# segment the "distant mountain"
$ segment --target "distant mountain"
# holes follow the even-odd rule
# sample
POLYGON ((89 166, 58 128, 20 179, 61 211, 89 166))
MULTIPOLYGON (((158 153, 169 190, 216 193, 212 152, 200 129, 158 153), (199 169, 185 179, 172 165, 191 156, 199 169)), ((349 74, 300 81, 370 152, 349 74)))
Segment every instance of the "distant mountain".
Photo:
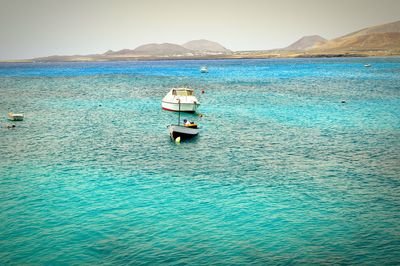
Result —
POLYGON ((192 51, 181 46, 176 44, 169 43, 165 43, 161 44, 151 43, 152 44, 147 44, 139 46, 133 50, 129 49, 124 49, 119 51, 115 51, 115 52, 110 50, 102 55, 109 56, 146 56, 167 56, 182 55, 191 54, 192 51))
POLYGON ((221 54, 228 54, 232 52, 218 43, 206 40, 194 40, 181 45, 170 43, 164 43, 160 44, 154 43, 142 45, 132 50, 130 49, 125 49, 117 51, 108 50, 103 56, 121 57, 136 56, 173 56, 198 55, 221 54))
POLYGON ((109 50, 102 55, 106 56, 117 56, 132 55, 134 53, 133 50, 127 49, 122 49, 124 50, 115 51, 109 50))
POLYGON ((300 39, 292 44, 281 50, 294 51, 305 51, 314 48, 327 42, 327 40, 320 36, 316 35, 311 35, 313 36, 305 36, 300 39))
POLYGON ((125 49, 118 51, 109 50, 103 54, 60 56, 59 55, 23 60, 34 62, 85 61, 104 61, 127 60, 157 60, 180 59, 223 59, 230 58, 234 59, 255 58, 324 57, 363 56, 387 56, 400 55, 400 21, 365 28, 360 30, 329 41, 319 36, 306 36, 285 48, 281 49, 254 51, 239 51, 233 52, 218 43, 206 40, 198 40, 190 41, 182 45, 174 44, 170 43, 156 44, 155 43, 142 45, 134 49, 125 49))
POLYGON ((390 23, 366 28, 343 36, 329 41, 324 44, 318 46, 314 51, 339 51, 354 52, 377 51, 400 51, 400 21, 390 23))
POLYGON ((204 40, 195 40, 184 44, 185 45, 181 45, 170 43, 163 43, 161 44, 153 43, 141 45, 134 49, 124 49, 117 51, 109 50, 102 54, 85 55, 63 56, 57 55, 32 59, 32 61, 39 62, 75 61, 102 61, 127 60, 157 59, 158 58, 163 59, 174 58, 207 57, 223 56, 233 54, 230 50, 215 42, 204 40))
POLYGON ((134 54, 146 55, 159 56, 183 55, 192 53, 192 51, 179 45, 170 43, 165 43, 161 44, 148 44, 142 45, 133 50, 134 54))
POLYGON ((201 40, 196 40, 190 41, 182 45, 182 47, 183 47, 190 50, 198 52, 211 53, 231 53, 231 51, 220 44, 218 43, 203 39, 199 39, 201 40))
POLYGON ((396 21, 391 23, 383 24, 366 28, 360 30, 346 35, 341 38, 346 37, 366 35, 370 34, 381 33, 396 32, 400 32, 400 21, 396 21))

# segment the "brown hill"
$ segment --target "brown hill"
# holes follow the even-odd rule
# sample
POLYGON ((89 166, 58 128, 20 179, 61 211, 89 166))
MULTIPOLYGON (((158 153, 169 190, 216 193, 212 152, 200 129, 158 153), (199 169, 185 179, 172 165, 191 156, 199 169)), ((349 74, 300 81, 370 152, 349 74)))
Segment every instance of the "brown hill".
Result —
POLYGON ((133 50, 134 54, 145 55, 162 56, 181 55, 190 54, 193 52, 192 51, 181 46, 176 44, 168 43, 165 43, 161 44, 148 44, 142 45, 133 50))
POLYGON ((388 23, 370 27, 362 29, 358 31, 348 34, 342 37, 353 36, 357 36, 370 34, 377 33, 397 32, 400 32, 400 21, 395 21, 397 22, 388 23))
POLYGON ((154 43, 142 45, 132 50, 130 49, 125 49, 118 51, 112 51, 110 50, 103 54, 104 56, 111 57, 117 57, 140 56, 175 56, 196 55, 219 54, 228 54, 232 52, 218 43, 206 40, 202 40, 196 40, 188 42, 183 45, 168 43, 158 44, 154 43))
POLYGON ((351 36, 338 38, 330 41, 323 45, 319 46, 316 50, 331 51, 383 51, 400 50, 400 33, 396 32, 389 32, 385 33, 375 33, 357 36, 351 36))
POLYGON ((109 56, 136 56, 140 55, 153 56, 167 56, 180 55, 184 55, 192 53, 192 51, 183 47, 179 45, 170 43, 166 43, 160 44, 153 43, 151 44, 147 44, 139 46, 133 50, 129 49, 125 49, 118 51, 110 51, 110 50, 102 55, 109 56))
POLYGON ((327 40, 317 35, 314 35, 310 36, 305 36, 300 39, 292 44, 281 50, 292 51, 305 51, 314 48, 327 42, 327 40))
POLYGON ((324 51, 331 52, 333 51, 338 52, 348 51, 354 52, 361 51, 359 52, 374 51, 400 51, 400 21, 395 22, 371 27, 360 30, 335 39, 329 41, 319 46, 312 50, 316 52, 324 51))
POLYGON ((200 39, 202 40, 196 40, 190 41, 182 45, 183 47, 197 52, 208 53, 231 53, 231 51, 223 46, 216 42, 209 41, 204 39, 200 39))
POLYGON ((124 50, 115 51, 109 50, 102 55, 106 56, 117 56, 130 55, 134 54, 133 50, 127 49, 122 49, 124 50))

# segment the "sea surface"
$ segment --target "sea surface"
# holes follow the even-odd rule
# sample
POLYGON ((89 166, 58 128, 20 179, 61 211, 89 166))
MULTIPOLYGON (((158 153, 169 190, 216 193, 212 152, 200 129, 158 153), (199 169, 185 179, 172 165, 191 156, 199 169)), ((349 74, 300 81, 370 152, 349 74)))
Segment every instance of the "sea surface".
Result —
POLYGON ((400 57, 383 58, 282 59, 73 63, 0 63, 0 265, 305 265, 315 264, 354 265, 400 265, 400 57), (177 144, 169 138, 166 125, 177 122, 178 114, 161 110, 161 100, 171 87, 188 86, 194 88, 201 101, 199 112, 204 115, 185 114, 181 117, 197 122, 201 127, 200 135, 195 139, 177 144), (6 120, 7 112, 24 113, 25 121, 11 122, 6 120), (204 64, 209 68, 209 74, 201 74, 199 70, 204 64), (16 128, 5 128, 14 123, 16 128))

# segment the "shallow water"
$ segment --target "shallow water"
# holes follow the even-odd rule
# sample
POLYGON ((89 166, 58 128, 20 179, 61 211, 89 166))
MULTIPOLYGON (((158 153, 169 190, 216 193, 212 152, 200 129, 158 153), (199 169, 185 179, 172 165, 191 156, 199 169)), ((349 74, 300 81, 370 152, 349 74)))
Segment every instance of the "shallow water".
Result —
POLYGON ((242 265, 247 264, 400 264, 400 58, 346 58, 330 59, 230 60, 28 64, 0 64, 0 228, 0 265, 41 264, 200 264, 242 265), (173 86, 189 86, 206 92, 200 96, 202 118, 190 114, 182 116, 198 122, 202 126, 199 138, 177 145, 169 139, 165 125, 176 122, 178 114, 161 110, 161 99, 173 86), (16 124, 16 129, 6 129, 8 111, 25 113, 25 120, 16 124), (209 74, 200 74, 199 67, 208 65, 209 74))

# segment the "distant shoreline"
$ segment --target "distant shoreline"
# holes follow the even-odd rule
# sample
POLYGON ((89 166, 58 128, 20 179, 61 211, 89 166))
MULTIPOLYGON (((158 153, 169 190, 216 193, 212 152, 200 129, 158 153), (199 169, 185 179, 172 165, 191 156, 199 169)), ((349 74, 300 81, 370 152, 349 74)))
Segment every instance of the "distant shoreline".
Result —
POLYGON ((225 55, 201 56, 179 56, 159 57, 155 56, 137 57, 132 57, 128 56, 124 57, 86 56, 55 56, 31 59, 11 60, 0 60, 0 63, 38 63, 61 62, 106 62, 129 61, 158 61, 181 60, 210 60, 229 59, 233 60, 240 59, 257 59, 298 58, 333 58, 356 57, 385 57, 400 56, 400 52, 375 52, 353 53, 348 52, 340 53, 313 53, 289 52, 285 51, 284 53, 270 52, 243 52, 245 53, 237 52, 233 54, 225 55))

